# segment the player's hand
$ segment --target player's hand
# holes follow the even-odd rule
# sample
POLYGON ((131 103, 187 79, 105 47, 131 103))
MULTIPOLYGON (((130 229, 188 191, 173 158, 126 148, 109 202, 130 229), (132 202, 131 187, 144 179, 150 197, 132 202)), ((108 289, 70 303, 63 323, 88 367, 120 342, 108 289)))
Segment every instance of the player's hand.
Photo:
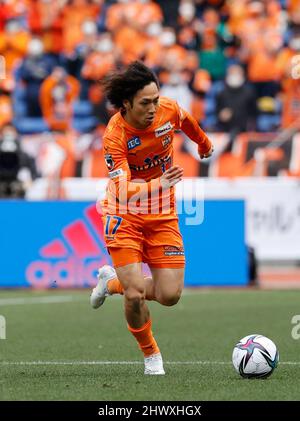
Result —
POLYGON ((214 147, 212 143, 210 150, 206 153, 204 154, 200 152, 200 149, 199 151, 199 155, 201 159, 203 159, 207 158, 211 156, 214 150, 214 147))
POLYGON ((219 118, 221 122, 227 122, 232 118, 233 112, 231 108, 226 107, 221 110, 219 114, 219 118))
POLYGON ((173 166, 165 172, 164 173, 160 178, 160 183, 162 188, 165 189, 173 186, 182 180, 183 174, 183 170, 181 167, 177 166, 173 166))

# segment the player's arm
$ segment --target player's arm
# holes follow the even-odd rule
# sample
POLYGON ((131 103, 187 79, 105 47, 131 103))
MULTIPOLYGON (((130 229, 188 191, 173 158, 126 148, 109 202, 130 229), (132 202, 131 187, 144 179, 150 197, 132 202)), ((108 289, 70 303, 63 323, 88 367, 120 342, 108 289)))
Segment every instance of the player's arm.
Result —
POLYGON ((180 129, 192 140, 198 144, 198 151, 201 159, 206 158, 212 155, 214 148, 212 143, 204 132, 199 126, 195 118, 191 116, 188 112, 180 108, 179 111, 180 117, 180 123, 179 121, 180 129))
POLYGON ((121 146, 120 142, 107 139, 104 139, 104 147, 106 164, 109 171, 108 175, 114 185, 114 193, 122 204, 124 204, 134 195, 138 193, 141 199, 149 197, 149 193, 153 195, 161 189, 169 188, 173 186, 181 180, 183 175, 183 169, 177 166, 172 167, 168 170, 160 177, 147 182, 131 179, 131 173, 127 158, 127 152, 126 148, 121 146))

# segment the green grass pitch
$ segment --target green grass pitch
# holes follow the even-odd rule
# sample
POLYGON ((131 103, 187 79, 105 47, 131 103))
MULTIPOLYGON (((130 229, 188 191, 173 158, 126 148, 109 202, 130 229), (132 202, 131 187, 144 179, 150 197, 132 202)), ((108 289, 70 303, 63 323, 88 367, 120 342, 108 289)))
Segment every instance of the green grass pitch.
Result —
POLYGON ((143 359, 134 339, 127 330, 123 312, 123 303, 120 297, 108 298, 101 309, 93 310, 89 305, 89 291, 0 291, 0 314, 6 319, 6 339, 0 339, 0 400, 88 400, 107 401, 120 400, 127 401, 198 400, 300 400, 300 341, 292 338, 292 317, 300 312, 300 291, 267 291, 232 289, 192 290, 187 290, 178 304, 172 308, 163 307, 155 303, 149 303, 153 321, 153 330, 164 358, 166 376, 143 376, 143 359), (234 371, 231 361, 231 356, 234 345, 241 337, 253 333, 260 333, 272 339, 279 349, 280 364, 271 377, 265 380, 244 380, 234 371), (56 302, 39 302, 42 297, 56 302))

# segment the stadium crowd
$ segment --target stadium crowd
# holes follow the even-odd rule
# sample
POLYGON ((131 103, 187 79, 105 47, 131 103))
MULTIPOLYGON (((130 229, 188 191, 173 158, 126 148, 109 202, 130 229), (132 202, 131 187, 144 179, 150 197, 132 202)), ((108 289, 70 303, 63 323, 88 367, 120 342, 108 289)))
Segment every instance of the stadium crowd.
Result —
POLYGON ((199 163, 193 154, 188 140, 179 135, 176 144, 176 161, 185 168, 185 176, 209 175, 230 176, 255 176, 257 160, 281 163, 273 173, 264 165, 260 175, 276 175, 284 170, 285 174, 300 176, 300 162, 295 163, 292 169, 289 164, 295 154, 294 137, 288 142, 284 142, 286 150, 270 149, 265 153, 256 153, 251 157, 237 153, 237 139, 244 144, 254 140, 263 146, 273 139, 267 136, 281 129, 294 128, 294 136, 299 125, 300 84, 295 75, 295 58, 300 52, 300 0, 106 0, 0 0, 0 174, 5 161, 1 156, 5 151, 5 134, 15 132, 15 137, 26 154, 35 159, 35 169, 30 165, 30 176, 48 176, 56 173, 61 177, 83 176, 106 177, 102 156, 101 136, 111 115, 115 112, 103 96, 98 81, 111 70, 124 66, 136 59, 142 60, 158 74, 161 85, 161 94, 173 98, 196 118, 203 129, 216 135, 216 159, 210 165, 199 163), (253 133, 251 139, 244 134, 253 133))

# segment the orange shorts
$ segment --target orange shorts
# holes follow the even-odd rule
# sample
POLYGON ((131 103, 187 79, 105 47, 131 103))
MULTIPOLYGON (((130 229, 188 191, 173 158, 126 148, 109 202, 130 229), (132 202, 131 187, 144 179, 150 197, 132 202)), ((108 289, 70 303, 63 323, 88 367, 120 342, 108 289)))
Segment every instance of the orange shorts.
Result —
POLYGON ((128 214, 124 215, 106 215, 103 217, 104 229, 104 235, 107 247, 113 261, 115 267, 123 266, 129 264, 139 262, 147 263, 150 267, 159 268, 183 268, 185 265, 185 258, 182 237, 179 230, 178 221, 178 217, 174 214, 162 215, 131 215, 128 214))

